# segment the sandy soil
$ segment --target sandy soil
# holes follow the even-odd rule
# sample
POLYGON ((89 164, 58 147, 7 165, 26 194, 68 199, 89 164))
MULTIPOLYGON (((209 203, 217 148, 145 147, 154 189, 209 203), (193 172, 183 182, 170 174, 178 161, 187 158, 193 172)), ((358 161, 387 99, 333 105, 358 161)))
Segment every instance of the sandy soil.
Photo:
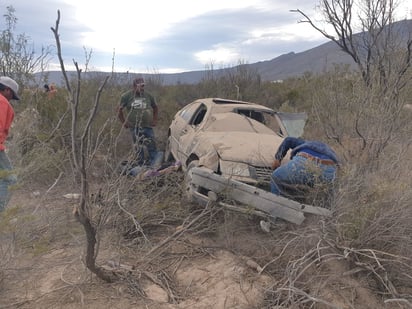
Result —
MULTIPOLYGON (((1 236, 2 262, 0 266, 0 308, 158 308, 162 309, 205 308, 221 309, 226 308, 267 308, 264 301, 266 292, 278 284, 277 278, 264 272, 259 273, 250 259, 238 252, 254 255, 256 248, 250 244, 259 238, 277 237, 275 234, 267 235, 256 228, 253 234, 249 226, 241 227, 248 233, 239 233, 237 237, 223 239, 192 235, 184 240, 191 243, 196 253, 182 254, 175 261, 168 274, 172 276, 173 287, 168 288, 163 281, 150 280, 150 276, 145 276, 137 272, 114 283, 106 283, 98 279, 87 270, 82 261, 85 243, 83 230, 71 213, 75 200, 64 198, 65 189, 56 190, 45 195, 43 190, 34 188, 16 191, 10 204, 10 209, 3 214, 1 236), (243 246, 243 250, 232 250, 243 246)), ((313 308, 387 308, 359 277, 343 276, 348 270, 347 265, 337 260, 324 264, 316 276, 327 278, 319 288, 324 301, 317 302, 313 308)), ((122 247, 114 245, 110 247, 101 248, 99 255, 99 263, 103 265, 108 264, 110 260, 119 262, 127 266, 133 264, 133 256, 136 252, 128 251, 118 252, 122 247)), ((180 248, 170 248, 170 256, 180 248)), ((279 268, 277 271, 280 275, 284 270, 279 268)), ((157 235, 161 240, 166 235, 157 235)), ((300 308, 310 308, 303 304, 300 308)), ((271 265, 273 271, 277 265, 271 265)), ((250 225, 256 222, 245 222, 250 225)))

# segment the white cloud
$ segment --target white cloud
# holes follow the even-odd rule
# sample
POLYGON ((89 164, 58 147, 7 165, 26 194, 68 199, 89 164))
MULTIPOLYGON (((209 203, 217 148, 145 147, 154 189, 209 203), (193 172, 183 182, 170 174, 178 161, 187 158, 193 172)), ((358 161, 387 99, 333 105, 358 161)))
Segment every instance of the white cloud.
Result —
POLYGON ((159 0, 144 1, 128 0, 119 0, 114 2, 102 1, 97 3, 93 1, 75 0, 65 0, 66 3, 76 7, 75 19, 82 24, 91 30, 81 34, 83 46, 92 46, 94 50, 101 51, 110 52, 115 48, 117 53, 126 54, 140 54, 144 52, 144 43, 148 40, 156 38, 160 36, 174 24, 193 18, 201 14, 220 10, 242 8, 258 5, 262 2, 258 0, 251 0, 247 1, 243 0, 212 0, 204 1, 182 0, 169 1, 159 0))
POLYGON ((199 61, 205 65, 213 63, 231 63, 235 61, 239 60, 240 56, 238 52, 236 52, 236 50, 228 48, 222 47, 216 47, 218 48, 206 50, 196 53, 195 56, 199 61))
MULTIPOLYGON (((307 24, 299 24, 300 15, 289 11, 295 9, 300 9, 312 17, 318 18, 313 9, 319 0, 287 0, 211 0, 205 1, 183 0, 168 1, 162 0, 138 1, 123 0, 98 2, 83 0, 38 0, 32 3, 25 0, 12 0, 19 21, 18 30, 29 35, 37 47, 55 45, 54 38, 49 28, 55 24, 57 10, 61 10, 60 37, 65 65, 71 65, 74 59, 81 65, 85 62, 85 51, 92 51, 89 68, 111 69, 114 54, 115 58, 115 71, 146 72, 148 67, 153 68, 160 72, 177 72, 204 69, 204 66, 212 63, 227 66, 236 64, 245 59, 249 62, 269 60, 286 53, 303 51, 325 42, 324 38, 307 24)), ((54 63, 59 62, 53 58, 54 63)))

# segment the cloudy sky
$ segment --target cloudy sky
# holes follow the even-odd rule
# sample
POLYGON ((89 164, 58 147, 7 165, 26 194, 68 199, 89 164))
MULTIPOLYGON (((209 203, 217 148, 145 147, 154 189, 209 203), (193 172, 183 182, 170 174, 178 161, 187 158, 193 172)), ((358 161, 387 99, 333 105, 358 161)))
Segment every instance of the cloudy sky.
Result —
MULTIPOLYGON (((111 71, 114 57, 114 71, 119 72, 127 71, 136 73, 157 72, 166 73, 202 70, 213 64, 214 68, 233 66, 240 62, 251 63, 272 59, 289 52, 303 52, 327 41, 307 24, 299 23, 300 15, 289 11, 297 8, 311 16, 315 17, 318 0, 188 0, 149 0, 145 1, 137 0, 94 1, 90 0, 0 0, 0 12, 6 12, 6 6, 13 5, 17 19, 16 34, 24 33, 29 36, 35 49, 50 46, 55 54, 55 43, 53 34, 50 28, 55 26, 58 9, 61 13, 60 32, 62 51, 66 66, 71 65, 74 59, 82 66, 86 61, 86 52, 92 54, 88 68, 103 71, 111 71)), ((50 64, 50 70, 56 62, 55 58, 50 64)), ((4 30, 4 17, 0 28, 4 30)))

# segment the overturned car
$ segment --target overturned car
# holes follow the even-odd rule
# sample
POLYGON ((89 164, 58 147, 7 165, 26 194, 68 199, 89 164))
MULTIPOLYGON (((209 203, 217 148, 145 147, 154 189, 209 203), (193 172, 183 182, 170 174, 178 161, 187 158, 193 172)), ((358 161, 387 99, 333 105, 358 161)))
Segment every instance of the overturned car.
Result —
MULTIPOLYGON (((287 199, 273 195, 269 191, 271 172, 271 165, 278 147, 286 136, 298 137, 302 135, 307 117, 306 113, 285 113, 277 112, 265 106, 249 102, 216 98, 204 98, 195 101, 187 105, 176 113, 168 131, 168 139, 164 157, 168 161, 176 160, 182 162, 182 168, 186 173, 186 190, 189 198, 208 200, 210 192, 219 193, 223 190, 227 191, 228 187, 236 188, 243 187, 242 191, 251 191, 245 195, 265 195, 271 200, 282 201, 287 199)), ((242 192, 236 192, 233 197, 239 197, 242 192)), ((267 204, 274 204, 270 200, 267 204)), ((262 204, 261 200, 256 204, 262 204)), ((298 208, 302 207, 294 205, 298 208)))
POLYGON ((165 155, 168 160, 180 160, 184 170, 197 166, 203 166, 212 170, 217 174, 257 186, 265 186, 270 182, 271 167, 275 152, 285 137, 290 136, 298 137, 303 133, 306 117, 306 113, 280 113, 261 105, 247 102, 215 98, 198 99, 187 105, 176 114, 169 128, 167 145, 165 155))

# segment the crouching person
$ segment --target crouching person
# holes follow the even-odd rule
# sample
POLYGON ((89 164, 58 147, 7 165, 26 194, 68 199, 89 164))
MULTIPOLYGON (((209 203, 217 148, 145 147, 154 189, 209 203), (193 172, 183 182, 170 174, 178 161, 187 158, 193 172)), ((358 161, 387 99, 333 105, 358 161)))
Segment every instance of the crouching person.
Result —
POLYGON ((271 192, 275 194, 293 198, 299 197, 300 188, 303 188, 304 195, 308 194, 316 187, 321 187, 325 188, 324 193, 329 194, 333 184, 336 178, 339 161, 335 152, 325 143, 318 141, 308 141, 303 139, 291 137, 286 137, 278 149, 272 166, 273 171, 271 179, 271 192), (280 164, 290 149, 290 161, 282 165, 280 164))

